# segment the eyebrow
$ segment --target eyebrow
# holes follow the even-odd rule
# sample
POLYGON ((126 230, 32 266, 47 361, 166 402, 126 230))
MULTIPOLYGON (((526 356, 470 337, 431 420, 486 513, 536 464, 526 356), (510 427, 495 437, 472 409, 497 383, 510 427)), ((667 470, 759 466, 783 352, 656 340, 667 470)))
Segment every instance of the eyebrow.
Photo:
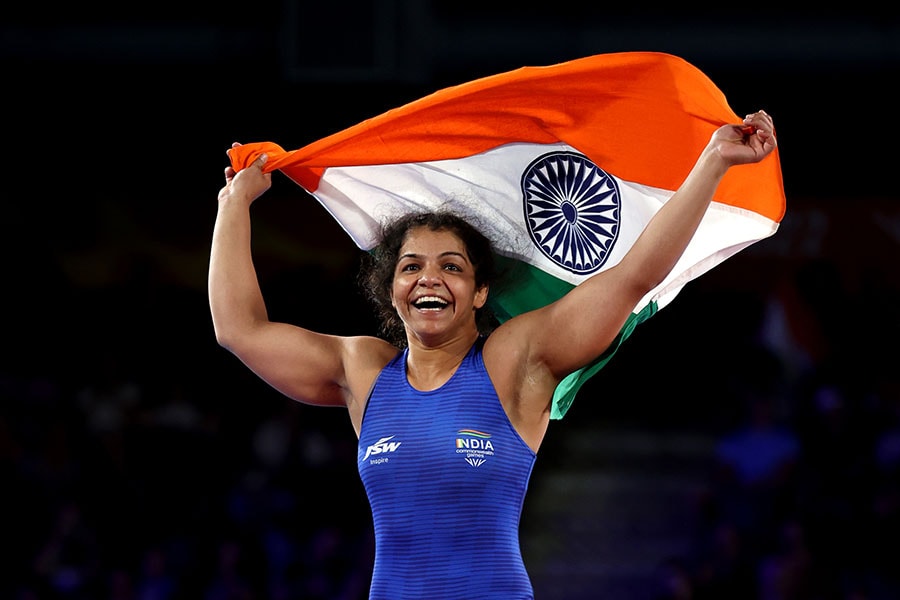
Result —
MULTIPOLYGON (((444 258, 448 256, 456 256, 464 260, 468 261, 467 257, 463 253, 455 251, 447 251, 439 254, 439 258, 444 258)), ((414 258, 418 259, 422 257, 422 255, 415 253, 406 253, 398 256, 398 262, 403 259, 408 258, 414 258)))

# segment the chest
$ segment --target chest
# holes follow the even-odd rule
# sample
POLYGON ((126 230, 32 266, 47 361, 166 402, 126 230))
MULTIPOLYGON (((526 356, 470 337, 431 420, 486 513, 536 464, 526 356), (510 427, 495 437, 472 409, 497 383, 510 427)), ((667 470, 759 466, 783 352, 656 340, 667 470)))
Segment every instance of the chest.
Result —
POLYGON ((376 481, 386 481, 393 488, 402 483, 420 490, 430 481, 438 481, 445 491, 447 485, 471 486, 480 481, 501 480, 510 473, 520 471, 520 475, 530 470, 534 455, 514 429, 500 403, 486 372, 461 369, 439 390, 423 392, 412 389, 401 372, 380 378, 373 390, 362 424, 358 452, 358 468, 365 484, 374 486, 376 481))

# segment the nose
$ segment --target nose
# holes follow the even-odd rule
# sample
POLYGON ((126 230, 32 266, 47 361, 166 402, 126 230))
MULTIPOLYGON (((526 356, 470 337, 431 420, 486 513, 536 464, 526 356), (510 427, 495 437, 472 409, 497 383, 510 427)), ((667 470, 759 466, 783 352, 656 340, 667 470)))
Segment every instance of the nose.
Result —
POLYGON ((442 282, 441 275, 441 271, 439 267, 431 266, 425 266, 420 272, 418 281, 418 285, 428 287, 433 287, 440 284, 442 282))

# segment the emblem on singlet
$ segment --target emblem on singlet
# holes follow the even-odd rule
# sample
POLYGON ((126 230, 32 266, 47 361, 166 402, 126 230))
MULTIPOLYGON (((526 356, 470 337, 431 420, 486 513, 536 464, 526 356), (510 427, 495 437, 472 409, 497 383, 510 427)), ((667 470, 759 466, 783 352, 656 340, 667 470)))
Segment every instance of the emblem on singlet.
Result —
POLYGON ((521 181, 526 226, 533 242, 548 259, 566 270, 579 275, 597 272, 606 261, 618 237, 621 217, 621 200, 617 181, 583 154, 567 151, 556 151, 538 157, 524 171, 521 181))
POLYGON ((368 446, 363 461, 370 460, 370 464, 382 464, 390 460, 384 455, 395 452, 403 442, 395 441, 390 441, 396 436, 388 436, 380 439, 374 444, 368 446))
POLYGON ((494 449, 491 439, 491 435, 486 433, 471 429, 458 430, 455 443, 456 453, 464 457, 465 461, 470 465, 474 467, 478 467, 485 463, 488 458, 494 455, 494 449))

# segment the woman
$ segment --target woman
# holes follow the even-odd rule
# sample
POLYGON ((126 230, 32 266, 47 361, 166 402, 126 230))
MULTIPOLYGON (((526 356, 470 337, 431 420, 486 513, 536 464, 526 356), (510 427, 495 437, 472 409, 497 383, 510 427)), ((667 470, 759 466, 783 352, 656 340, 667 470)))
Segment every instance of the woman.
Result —
POLYGON ((551 305, 514 317, 492 331, 480 331, 478 317, 489 296, 490 251, 485 239, 464 222, 447 215, 415 216, 387 229, 383 249, 392 266, 391 278, 370 277, 402 323, 406 344, 369 336, 341 337, 269 321, 251 257, 249 206, 271 186, 271 175, 262 173, 265 155, 239 173, 226 167, 213 237, 209 277, 209 299, 217 340, 269 384, 291 398, 308 404, 346 407, 359 441, 358 466, 372 509, 377 547, 370 598, 533 598, 533 593, 518 543, 518 523, 531 470, 549 424, 552 393, 561 379, 601 355, 615 338, 636 304, 669 273, 693 236, 723 176, 733 166, 761 161, 777 147, 772 119, 763 110, 715 131, 682 185, 654 217, 620 263, 592 277, 551 305))

